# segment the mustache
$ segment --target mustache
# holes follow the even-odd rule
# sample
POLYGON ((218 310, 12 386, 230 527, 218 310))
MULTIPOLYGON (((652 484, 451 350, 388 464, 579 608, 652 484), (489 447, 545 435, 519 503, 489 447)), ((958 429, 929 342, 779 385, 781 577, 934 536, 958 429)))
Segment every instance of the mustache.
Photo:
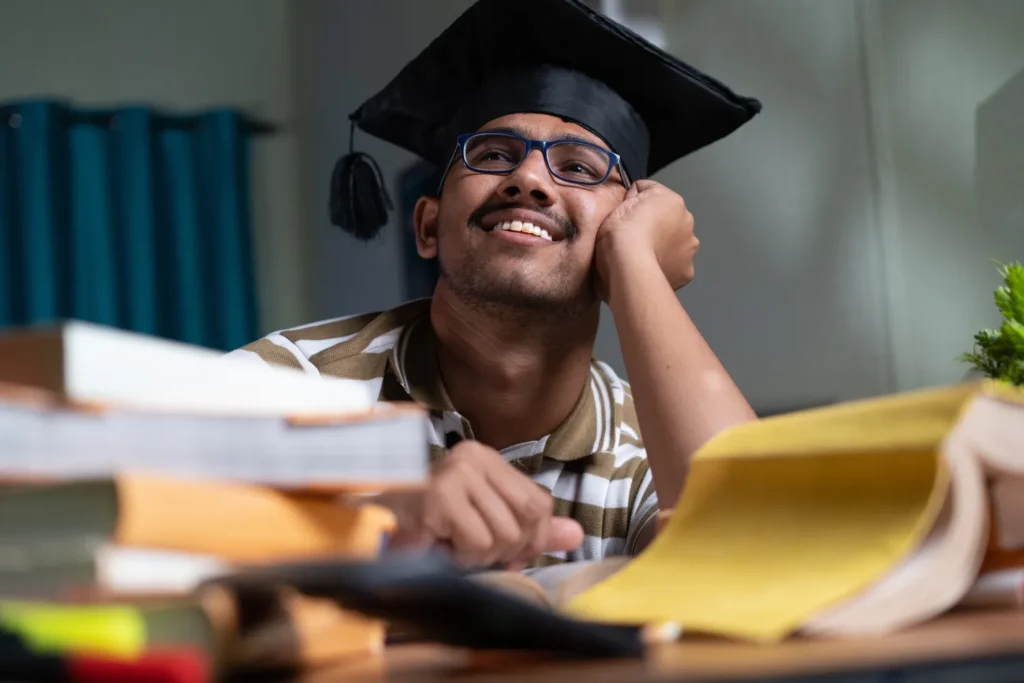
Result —
POLYGON ((483 204, 472 213, 467 221, 468 226, 484 229, 483 220, 488 214, 498 211, 517 209, 525 209, 540 213, 553 222, 557 223, 565 235, 564 240, 569 241, 575 239, 579 232, 577 225, 569 219, 549 209, 532 205, 527 205, 520 202, 502 202, 493 201, 483 204))

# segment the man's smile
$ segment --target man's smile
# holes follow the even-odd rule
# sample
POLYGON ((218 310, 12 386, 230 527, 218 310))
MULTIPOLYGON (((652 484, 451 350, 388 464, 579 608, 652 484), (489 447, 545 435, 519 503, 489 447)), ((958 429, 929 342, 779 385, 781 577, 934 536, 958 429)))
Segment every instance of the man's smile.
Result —
POLYGON ((517 208, 497 210, 485 215, 479 224, 482 229, 495 237, 514 243, 532 246, 544 245, 562 241, 566 236, 566 231, 561 223, 552 219, 540 212, 517 208))

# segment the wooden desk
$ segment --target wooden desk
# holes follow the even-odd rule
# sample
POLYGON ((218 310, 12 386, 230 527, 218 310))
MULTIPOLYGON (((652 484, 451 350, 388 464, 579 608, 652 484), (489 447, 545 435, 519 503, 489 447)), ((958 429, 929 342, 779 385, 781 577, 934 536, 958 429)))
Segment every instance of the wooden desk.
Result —
POLYGON ((654 649, 643 661, 593 661, 581 663, 526 663, 509 656, 486 665, 474 665, 472 654, 435 646, 396 646, 379 660, 354 662, 306 677, 301 683, 335 683, 351 681, 457 681, 461 683, 496 683, 523 679, 535 683, 589 683, 663 681, 786 680, 843 682, 864 681, 918 681, 930 683, 1004 681, 1024 681, 1024 612, 956 613, 913 629, 886 636, 827 641, 793 640, 772 647, 694 639, 654 649))

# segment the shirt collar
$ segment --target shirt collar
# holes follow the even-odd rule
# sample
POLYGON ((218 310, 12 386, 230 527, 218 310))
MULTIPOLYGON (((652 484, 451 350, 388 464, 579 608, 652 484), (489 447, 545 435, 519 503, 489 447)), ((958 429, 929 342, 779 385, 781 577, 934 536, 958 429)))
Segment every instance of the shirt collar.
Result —
MULTIPOLYGON (((617 446, 621 416, 621 382, 602 364, 594 362, 591 366, 590 376, 570 414, 544 441, 543 453, 525 459, 519 465, 534 473, 544 458, 564 462, 578 460, 599 451, 612 449, 617 446)), ((424 314, 403 327, 389 357, 390 368, 411 399, 434 411, 458 415, 444 387, 437 364, 436 338, 430 322, 428 306, 424 314)), ((469 422, 461 418, 467 438, 472 438, 469 422)))

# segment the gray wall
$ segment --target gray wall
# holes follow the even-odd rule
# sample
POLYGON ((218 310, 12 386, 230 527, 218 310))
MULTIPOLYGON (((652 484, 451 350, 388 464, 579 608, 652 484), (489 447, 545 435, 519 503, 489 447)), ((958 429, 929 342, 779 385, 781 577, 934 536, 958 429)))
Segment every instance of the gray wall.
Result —
MULTIPOLYGON (((313 227, 314 306, 318 318, 390 307, 402 301, 405 287, 397 212, 379 238, 368 244, 358 241, 330 225, 327 213, 330 173, 337 158, 349 149, 349 114, 390 80, 413 57, 472 3, 468 0, 432 0, 425 2, 406 0, 308 0, 299 4, 296 19, 302 39, 297 63, 303 72, 299 104, 312 144, 300 153, 310 173, 304 180, 302 200, 309 213, 308 224, 313 227)), ((413 156, 396 147, 357 132, 357 149, 370 154, 380 163, 394 195, 396 174, 415 160, 413 156)))
POLYGON ((868 6, 873 109, 878 141, 879 199, 893 331, 894 360, 899 387, 913 387, 956 381, 965 370, 953 358, 968 347, 973 330, 999 321, 990 293, 999 282, 992 260, 1024 259, 1024 211, 1022 207, 1024 147, 1021 124, 1024 119, 1024 37, 1024 3, 1014 0, 869 0, 868 6))
POLYGON ((5 0, 0 3, 0 100, 27 97, 62 97, 88 106, 146 102, 177 109, 235 105, 282 127, 274 136, 258 138, 254 146, 254 215, 262 323, 264 331, 301 323, 312 315, 305 279, 305 236, 299 229, 295 174, 296 167, 291 66, 291 29, 288 0, 144 0, 95 0, 83 3, 58 0, 5 0))

